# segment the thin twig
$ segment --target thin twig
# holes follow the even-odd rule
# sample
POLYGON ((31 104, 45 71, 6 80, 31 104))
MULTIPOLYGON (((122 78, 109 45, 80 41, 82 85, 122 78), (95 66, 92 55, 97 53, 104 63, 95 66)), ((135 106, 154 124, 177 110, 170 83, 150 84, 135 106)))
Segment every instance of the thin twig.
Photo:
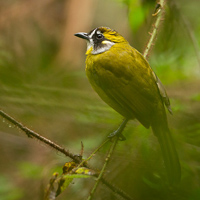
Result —
POLYGON ((157 16, 156 21, 155 21, 152 33, 151 32, 150 37, 146 47, 143 54, 144 58, 147 58, 147 54, 148 55, 151 48, 156 37, 158 30, 161 20, 161 19, 163 12, 164 4, 164 0, 160 0, 160 2, 158 2, 156 6, 156 10, 154 14, 151 16, 155 16, 153 17, 157 16))
POLYGON ((99 175, 94 186, 91 191, 89 197, 88 196, 87 200, 91 200, 97 188, 97 187, 99 184, 104 172, 105 172, 105 168, 107 167, 109 161, 114 150, 116 145, 119 138, 119 136, 115 137, 113 142, 110 148, 107 156, 105 160, 105 162, 99 175))
POLYGON ((104 184, 115 193, 121 197, 122 197, 126 200, 133 200, 133 198, 131 197, 122 190, 117 187, 114 185, 110 183, 104 178, 103 179, 102 177, 101 182, 104 184))
POLYGON ((40 135, 34 131, 28 128, 21 123, 16 120, 12 117, 5 113, 4 111, 0 110, 0 115, 7 120, 17 127, 23 131, 31 138, 35 138, 46 144, 51 147, 67 156, 74 160, 74 161, 79 163, 80 161, 77 156, 69 152, 69 151, 48 139, 40 135))
MULTIPOLYGON (((110 135, 113 135, 111 139, 114 137, 114 139, 113 143, 110 148, 106 158, 103 166, 94 186, 91 191, 89 196, 87 200, 91 200, 97 188, 97 187, 102 179, 103 175, 104 171, 105 173, 105 168, 107 167, 108 163, 115 148, 118 140, 120 139, 122 140, 126 138, 122 135, 123 130, 124 130, 126 125, 129 120, 130 119, 124 119, 122 123, 120 125, 118 129, 110 135)), ((126 199, 130 200, 132 198, 125 193, 119 190, 115 191, 114 189, 115 193, 122 195, 124 199, 126 199)), ((103 180, 103 183, 106 184, 105 180, 103 180)), ((99 147, 101 147, 105 144, 103 144, 99 147)), ((107 141, 108 140, 104 141, 107 142, 107 141)))
POLYGON ((110 139, 106 139, 102 144, 91 153, 89 157, 83 160, 77 167, 78 168, 83 165, 86 164, 84 165, 88 165, 86 163, 101 149, 109 140, 110 142, 110 139))

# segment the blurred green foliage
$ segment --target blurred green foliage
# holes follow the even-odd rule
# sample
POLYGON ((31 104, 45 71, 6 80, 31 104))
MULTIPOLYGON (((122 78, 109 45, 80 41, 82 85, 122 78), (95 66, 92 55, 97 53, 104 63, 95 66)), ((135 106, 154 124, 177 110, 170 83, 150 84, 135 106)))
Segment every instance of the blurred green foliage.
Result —
POLYGON ((12 181, 11 177, 7 178, 5 175, 1 174, 0 177, 0 199, 5 200, 20 200, 23 196, 23 189, 18 187, 17 185, 14 185, 14 181, 12 181))
POLYGON ((147 17, 150 13, 151 9, 154 8, 155 4, 155 1, 153 0, 146 1, 130 0, 124 0, 121 2, 125 3, 128 9, 128 15, 130 26, 133 32, 139 31, 137 30, 144 24, 147 17))
POLYGON ((18 171, 19 171, 21 177, 23 178, 34 179, 38 180, 41 176, 42 169, 43 167, 37 165, 37 164, 26 162, 20 162, 18 167, 18 171))

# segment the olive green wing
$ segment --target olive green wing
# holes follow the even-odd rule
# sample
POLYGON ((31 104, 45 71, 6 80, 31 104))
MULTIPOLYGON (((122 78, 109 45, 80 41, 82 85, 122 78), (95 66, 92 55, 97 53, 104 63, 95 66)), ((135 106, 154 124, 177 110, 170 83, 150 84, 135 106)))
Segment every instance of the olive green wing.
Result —
POLYGON ((173 114, 172 111, 169 98, 165 89, 162 83, 155 73, 153 72, 152 71, 155 80, 157 84, 160 94, 164 103, 170 114, 173 114))
POLYGON ((118 112, 124 116, 128 118, 136 118, 146 127, 150 127, 152 114, 156 111, 158 106, 163 107, 162 101, 154 78, 152 74, 152 70, 146 61, 141 55, 140 53, 136 51, 137 55, 130 56, 130 52, 123 52, 123 54, 118 53, 118 55, 114 54, 109 55, 109 60, 104 56, 102 62, 98 62, 94 64, 93 71, 88 72, 88 77, 93 87, 102 99, 114 109, 118 112))

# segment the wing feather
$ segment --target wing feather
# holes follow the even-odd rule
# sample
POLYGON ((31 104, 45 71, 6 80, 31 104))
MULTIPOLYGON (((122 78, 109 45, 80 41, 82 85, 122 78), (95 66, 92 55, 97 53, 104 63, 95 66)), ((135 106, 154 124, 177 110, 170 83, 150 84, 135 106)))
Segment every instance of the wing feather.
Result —
POLYGON ((154 111, 157 110, 158 104, 162 103, 161 98, 159 94, 157 85, 155 80, 153 76, 152 70, 146 61, 138 51, 131 48, 132 52, 124 51, 116 51, 113 53, 109 51, 109 55, 104 54, 100 63, 94 61, 92 69, 87 65, 86 71, 91 84, 96 91, 103 100, 119 113, 128 118, 137 118, 144 126, 148 128, 151 123, 151 117, 154 111), (123 52, 123 54, 117 53, 119 52, 123 52))

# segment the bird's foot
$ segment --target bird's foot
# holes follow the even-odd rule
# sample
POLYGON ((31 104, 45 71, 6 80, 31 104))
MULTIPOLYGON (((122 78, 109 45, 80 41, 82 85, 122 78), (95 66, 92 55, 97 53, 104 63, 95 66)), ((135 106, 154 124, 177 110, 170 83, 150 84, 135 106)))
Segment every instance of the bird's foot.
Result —
POLYGON ((116 136, 118 136, 120 141, 122 141, 126 140, 125 136, 117 129, 117 130, 113 132, 110 134, 109 134, 108 138, 110 138, 110 139, 116 136))
POLYGON ((119 140, 122 141, 126 140, 126 139, 122 133, 129 119, 124 119, 122 123, 120 125, 118 129, 110 134, 108 137, 108 138, 112 138, 116 136, 118 136, 119 140))

